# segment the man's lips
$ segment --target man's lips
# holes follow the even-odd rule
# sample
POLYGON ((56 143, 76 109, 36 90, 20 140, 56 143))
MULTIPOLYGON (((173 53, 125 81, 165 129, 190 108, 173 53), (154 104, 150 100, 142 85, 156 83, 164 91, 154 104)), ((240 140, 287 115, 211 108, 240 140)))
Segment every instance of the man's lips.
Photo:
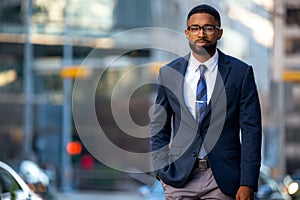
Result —
POLYGON ((205 40, 196 40, 195 43, 200 45, 204 45, 209 43, 209 41, 205 40))

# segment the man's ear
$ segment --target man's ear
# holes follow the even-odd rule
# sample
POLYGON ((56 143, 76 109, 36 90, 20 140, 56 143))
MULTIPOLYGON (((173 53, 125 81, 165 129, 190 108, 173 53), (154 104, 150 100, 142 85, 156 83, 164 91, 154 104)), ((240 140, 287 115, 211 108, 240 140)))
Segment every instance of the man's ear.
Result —
POLYGON ((185 30, 185 34, 187 39, 189 39, 189 34, 188 30, 185 30))
POLYGON ((221 38, 223 34, 223 29, 219 29, 218 32, 218 37, 217 38, 218 40, 221 39, 221 38))

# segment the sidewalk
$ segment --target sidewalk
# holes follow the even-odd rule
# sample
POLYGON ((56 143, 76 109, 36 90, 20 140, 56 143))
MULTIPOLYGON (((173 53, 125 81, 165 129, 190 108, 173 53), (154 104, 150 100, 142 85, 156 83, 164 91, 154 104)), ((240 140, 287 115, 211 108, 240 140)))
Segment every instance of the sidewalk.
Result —
POLYGON ((142 196, 137 193, 133 192, 107 191, 75 191, 77 192, 67 193, 58 193, 56 197, 57 197, 56 200, 141 200, 143 199, 142 196))

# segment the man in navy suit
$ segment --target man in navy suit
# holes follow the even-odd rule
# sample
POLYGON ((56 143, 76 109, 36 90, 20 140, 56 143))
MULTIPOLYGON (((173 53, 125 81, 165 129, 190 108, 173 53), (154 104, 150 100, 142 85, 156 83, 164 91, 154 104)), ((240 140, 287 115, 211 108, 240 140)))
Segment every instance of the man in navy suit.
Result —
POLYGON ((261 140, 262 134, 260 105, 252 67, 236 58, 226 55, 217 48, 217 42, 222 36, 221 22, 219 12, 212 7, 204 4, 194 7, 189 13, 187 19, 187 28, 185 32, 192 52, 187 55, 176 59, 160 69, 156 102, 150 126, 151 132, 151 144, 154 170, 164 189, 166 199, 236 199, 240 200, 253 199, 254 193, 258 187, 259 170, 261 163, 261 140))

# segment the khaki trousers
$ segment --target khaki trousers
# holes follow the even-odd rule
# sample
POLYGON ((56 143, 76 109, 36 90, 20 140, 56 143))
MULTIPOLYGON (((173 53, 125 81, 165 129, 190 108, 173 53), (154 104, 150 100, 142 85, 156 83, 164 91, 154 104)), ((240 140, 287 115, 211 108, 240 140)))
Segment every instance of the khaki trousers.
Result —
POLYGON ((222 192, 218 187, 211 170, 210 168, 206 169, 195 169, 192 174, 190 179, 186 186, 182 188, 175 188, 166 184, 161 181, 164 189, 165 197, 166 200, 231 200, 235 199, 235 198, 228 196, 222 193, 222 192))

